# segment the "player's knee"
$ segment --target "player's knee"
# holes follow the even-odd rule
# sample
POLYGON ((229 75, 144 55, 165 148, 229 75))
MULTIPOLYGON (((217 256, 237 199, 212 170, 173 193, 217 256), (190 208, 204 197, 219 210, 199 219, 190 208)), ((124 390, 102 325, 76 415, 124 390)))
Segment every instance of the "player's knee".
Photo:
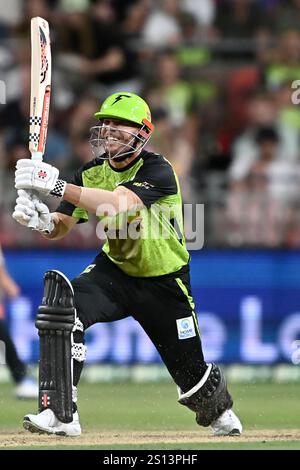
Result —
POLYGON ((233 404, 233 401, 228 391, 225 377, 221 369, 216 364, 210 364, 206 372, 200 382, 192 389, 184 394, 179 390, 179 403, 186 406, 196 413, 196 420, 199 425, 204 426, 208 426, 217 419, 228 409, 232 408, 233 404))

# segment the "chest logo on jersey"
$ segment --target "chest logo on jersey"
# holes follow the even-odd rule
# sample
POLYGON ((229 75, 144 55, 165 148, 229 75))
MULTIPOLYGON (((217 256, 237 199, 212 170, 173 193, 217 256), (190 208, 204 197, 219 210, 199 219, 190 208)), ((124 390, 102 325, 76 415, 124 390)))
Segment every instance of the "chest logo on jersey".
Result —
POLYGON ((147 189, 147 190, 152 188, 155 186, 151 184, 145 181, 146 182, 135 182, 134 181, 133 186, 141 187, 147 189))
POLYGON ((178 338, 181 339, 187 339, 196 336, 194 321, 192 316, 183 318, 175 320, 177 324, 178 338))

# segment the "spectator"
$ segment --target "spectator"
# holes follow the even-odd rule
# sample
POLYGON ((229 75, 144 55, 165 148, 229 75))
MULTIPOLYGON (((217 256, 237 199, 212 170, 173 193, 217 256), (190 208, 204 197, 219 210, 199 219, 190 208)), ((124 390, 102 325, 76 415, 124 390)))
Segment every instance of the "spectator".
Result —
POLYGON ((208 64, 211 59, 211 55, 209 49, 205 44, 201 43, 203 40, 204 33, 199 26, 194 16, 189 13, 182 13, 178 16, 179 26, 180 24, 182 38, 180 43, 176 49, 177 56, 181 66, 190 67, 197 67, 208 64))
POLYGON ((266 66, 265 73, 265 77, 267 88, 270 90, 278 90, 280 86, 288 81, 293 82, 291 81, 299 79, 300 75, 300 32, 296 30, 290 30, 283 33, 280 37, 278 47, 273 51, 273 55, 270 59, 270 63, 266 66))
POLYGON ((153 110, 153 119, 156 124, 156 131, 149 146, 149 150, 165 155, 174 168, 180 180, 183 200, 185 202, 191 202, 195 200, 194 185, 191 172, 193 164, 194 154, 193 148, 184 134, 183 130, 178 130, 173 127, 166 111, 162 108, 158 108, 153 110))
MULTIPOLYGON (((268 126, 275 126, 279 136, 280 156, 285 160, 293 162, 297 160, 298 156, 298 152, 296 153, 295 145, 289 138, 291 135, 291 130, 287 131, 285 123, 278 121, 278 116, 275 102, 273 96, 269 94, 261 93, 256 95, 249 101, 248 108, 248 125, 244 131, 234 142, 232 147, 233 159, 229 171, 229 176, 232 181, 237 183, 246 177, 251 167, 256 161, 258 153, 257 148, 257 143, 255 137, 257 132, 261 127, 268 126)), ((298 133, 295 129, 294 134, 294 139, 297 138, 298 133)))
POLYGON ((276 32, 282 33, 288 30, 296 30, 300 32, 300 0, 292 0, 288 2, 286 1, 282 2, 280 13, 277 18, 277 20, 275 24, 276 32))
MULTIPOLYGON (((127 41, 135 41, 133 47, 139 48, 138 41, 142 41, 142 31, 146 20, 149 13, 149 0, 134 0, 131 4, 127 4, 126 11, 126 15, 122 23, 122 29, 127 41)), ((125 5, 124 4, 123 0, 121 0, 121 4, 125 5)))
POLYGON ((173 126, 178 127, 182 126, 192 109, 193 99, 193 93, 191 83, 181 78, 181 71, 175 54, 171 53, 163 53, 158 57, 157 64, 157 93, 159 93, 162 105, 167 109, 173 126))
POLYGON ((15 393, 17 398, 38 398, 38 384, 27 376, 26 367, 19 357, 15 347, 4 322, 4 312, 3 295, 6 295, 11 298, 15 298, 19 296, 20 292, 20 288, 9 275, 5 267, 2 252, 0 246, 0 325, 0 338, 1 346, 4 345, 4 352, 7 365, 11 373, 11 375, 16 385, 15 393))
POLYGON ((264 127, 257 132, 255 138, 257 145, 257 153, 255 161, 250 168, 248 173, 239 186, 232 186, 228 196, 226 216, 228 227, 228 241, 234 245, 248 245, 276 247, 282 246, 288 240, 289 232, 293 218, 293 204, 299 194, 299 167, 289 162, 284 160, 284 156, 280 154, 279 137, 275 129, 271 127, 264 127))
POLYGON ((124 89, 129 90, 139 88, 139 82, 137 74, 135 54, 128 45, 116 22, 114 8, 109 0, 98 0, 86 11, 77 10, 64 11, 63 21, 58 28, 58 39, 61 53, 58 58, 59 67, 65 71, 66 80, 73 79, 73 83, 79 91, 83 78, 86 83, 85 90, 91 89, 93 82, 99 86, 93 86, 96 95, 109 92, 107 90, 124 89))
POLYGON ((260 8, 257 2, 250 0, 223 0, 218 3, 214 26, 222 38, 230 38, 249 39, 254 38, 256 34, 263 25, 263 21, 260 8))
POLYGON ((182 10, 194 16, 194 17, 198 23, 198 25, 202 28, 208 29, 212 24, 216 13, 216 8, 214 0, 201 0, 201 2, 198 0, 181 0, 181 6, 182 10))
POLYGON ((177 16, 179 12, 179 5, 178 0, 155 0, 154 6, 147 19, 143 29, 143 39, 148 47, 164 47, 177 45, 180 40, 180 29, 177 16))

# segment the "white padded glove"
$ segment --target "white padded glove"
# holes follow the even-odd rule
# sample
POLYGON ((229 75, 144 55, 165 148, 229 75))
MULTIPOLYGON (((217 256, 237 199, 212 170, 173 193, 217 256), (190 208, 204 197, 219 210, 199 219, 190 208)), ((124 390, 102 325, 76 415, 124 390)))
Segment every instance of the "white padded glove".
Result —
POLYGON ((36 161, 28 159, 21 159, 17 161, 15 176, 15 185, 16 189, 26 189, 36 191, 44 194, 58 197, 62 197, 64 193, 66 185, 66 182, 58 179, 59 173, 58 169, 48 164, 41 161, 36 161))
POLYGON ((34 230, 42 232, 51 233, 53 230, 55 225, 51 214, 46 204, 43 203, 36 195, 24 190, 18 190, 18 197, 16 201, 16 205, 12 216, 17 222, 34 230))

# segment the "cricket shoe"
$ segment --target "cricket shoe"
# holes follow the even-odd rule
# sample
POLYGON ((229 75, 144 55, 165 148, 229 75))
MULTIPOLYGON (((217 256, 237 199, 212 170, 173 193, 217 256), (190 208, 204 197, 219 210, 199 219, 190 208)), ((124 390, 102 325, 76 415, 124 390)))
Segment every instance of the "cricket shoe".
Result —
POLYGON ((28 414, 24 417, 23 424, 24 429, 30 431, 28 432, 43 434, 53 434, 61 436, 77 436, 81 435, 81 427, 79 421, 79 416, 77 410, 73 415, 73 421, 70 423, 63 423, 57 418, 52 410, 49 408, 36 415, 32 414, 28 414))
POLYGON ((220 417, 211 424, 212 429, 215 436, 237 436, 241 435, 242 431, 242 425, 239 419, 231 409, 225 411, 220 417))

